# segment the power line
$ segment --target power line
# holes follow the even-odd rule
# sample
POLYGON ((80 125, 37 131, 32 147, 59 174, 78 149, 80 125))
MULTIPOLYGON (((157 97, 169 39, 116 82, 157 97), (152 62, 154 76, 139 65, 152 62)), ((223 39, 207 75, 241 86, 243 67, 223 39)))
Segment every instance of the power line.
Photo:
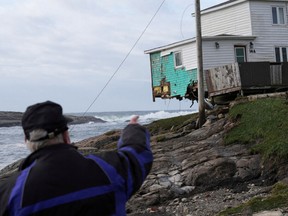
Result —
POLYGON ((186 11, 189 7, 193 6, 193 4, 191 4, 187 5, 187 6, 183 12, 182 15, 180 23, 180 32, 182 36, 183 39, 184 37, 182 29, 183 25, 182 27, 183 24, 183 21, 184 15, 186 11))
POLYGON ((106 83, 102 89, 98 94, 93 101, 86 110, 83 115, 84 117, 85 115, 97 100, 105 89, 116 74, 122 66, 135 47, 146 31, 154 19, 155 17, 158 13, 166 0, 163 0, 161 4, 160 4, 158 8, 148 23, 140 35, 124 58, 115 71, 106 83))

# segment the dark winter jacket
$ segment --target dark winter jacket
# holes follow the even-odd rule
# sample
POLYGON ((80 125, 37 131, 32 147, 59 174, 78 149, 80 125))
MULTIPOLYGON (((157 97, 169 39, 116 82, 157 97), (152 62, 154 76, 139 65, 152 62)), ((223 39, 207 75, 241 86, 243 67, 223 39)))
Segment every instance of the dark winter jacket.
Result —
POLYGON ((126 215, 125 210, 125 203, 140 187, 151 169, 153 157, 150 148, 150 137, 145 128, 137 124, 130 124, 124 129, 121 137, 118 143, 118 151, 101 153, 84 157, 73 145, 65 144, 52 145, 38 150, 28 156, 15 174, 7 179, 0 181, 0 216, 23 216, 27 215, 40 216, 48 215, 59 216, 70 216, 74 215, 85 216, 126 215))

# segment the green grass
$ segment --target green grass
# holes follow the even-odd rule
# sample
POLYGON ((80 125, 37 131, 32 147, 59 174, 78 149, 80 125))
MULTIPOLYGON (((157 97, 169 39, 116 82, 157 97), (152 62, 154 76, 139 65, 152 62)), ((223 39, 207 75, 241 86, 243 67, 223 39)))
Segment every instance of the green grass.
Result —
POLYGON ((246 203, 243 204, 235 208, 233 208, 227 209, 219 213, 218 216, 227 216, 238 215, 247 209, 251 210, 253 213, 261 211, 284 207, 288 205, 288 185, 280 182, 274 185, 270 196, 266 198, 257 197, 253 198, 246 203))
POLYGON ((153 122, 148 125, 147 126, 147 127, 152 135, 159 134, 157 133, 162 133, 166 131, 171 131, 179 129, 181 127, 186 124, 186 125, 190 123, 194 120, 196 121, 198 114, 199 113, 193 113, 195 114, 190 114, 176 117, 165 119, 158 120, 153 122))
POLYGON ((272 157, 276 159, 280 159, 288 157, 288 141, 287 137, 288 129, 288 123, 287 119, 288 115, 288 109, 287 100, 276 98, 265 98, 250 102, 248 102, 236 105, 230 109, 229 114, 230 118, 234 119, 241 115, 237 123, 238 125, 231 130, 225 137, 224 141, 227 145, 235 143, 248 144, 254 144, 251 151, 255 153, 260 153, 264 158, 268 158, 272 157))
MULTIPOLYGON (((263 159, 273 159, 273 161, 279 161, 288 157, 288 141, 287 137, 288 129, 288 123, 287 119, 288 115, 288 104, 287 100, 276 98, 266 98, 264 99, 259 99, 255 101, 238 104, 231 108, 229 112, 229 117, 233 120, 235 120, 237 125, 229 131, 225 137, 224 141, 226 145, 238 143, 251 145, 251 153, 260 153, 263 157, 263 159)), ((238 215, 244 212, 248 209, 253 212, 257 212, 267 210, 288 206, 288 185, 283 183, 278 183, 273 186, 271 194, 266 198, 257 197, 253 198, 246 203, 234 208, 230 208, 223 211, 218 214, 219 216, 238 215)))

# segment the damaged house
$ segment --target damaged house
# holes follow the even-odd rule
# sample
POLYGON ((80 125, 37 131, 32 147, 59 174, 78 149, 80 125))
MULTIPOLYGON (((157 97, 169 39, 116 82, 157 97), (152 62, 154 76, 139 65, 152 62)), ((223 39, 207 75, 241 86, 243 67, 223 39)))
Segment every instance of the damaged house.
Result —
MULTIPOLYGON (((288 42, 288 0, 230 0, 201 11, 202 33, 203 63, 206 95, 212 96, 234 92, 241 92, 258 89, 272 90, 284 88, 288 88, 288 66, 287 62, 288 42)), ((180 100, 187 98, 193 100, 197 100, 197 61, 196 38, 192 38, 163 46, 147 50, 143 53, 149 54, 150 58, 153 99, 154 102, 156 98, 176 98, 180 100)))

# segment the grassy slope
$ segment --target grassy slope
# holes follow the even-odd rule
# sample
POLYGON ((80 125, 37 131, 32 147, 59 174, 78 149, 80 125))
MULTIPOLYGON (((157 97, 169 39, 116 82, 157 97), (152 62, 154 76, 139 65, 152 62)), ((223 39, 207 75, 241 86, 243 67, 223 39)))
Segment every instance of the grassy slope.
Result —
POLYGON ((287 158, 288 154, 288 141, 287 137, 288 129, 288 103, 286 100, 277 98, 268 98, 264 99, 259 99, 255 101, 239 104, 231 108, 228 115, 232 118, 236 118, 240 116, 239 120, 239 124, 229 132, 225 138, 225 144, 238 143, 257 143, 252 150, 260 153, 265 158, 269 157, 278 158, 287 158))
MULTIPOLYGON (((288 115, 288 104, 287 100, 274 98, 268 98, 264 99, 259 99, 256 101, 239 104, 231 108, 228 115, 233 119, 238 119, 238 125, 231 130, 225 137, 225 142, 227 145, 235 143, 250 144, 256 143, 251 150, 252 153, 260 153, 264 159, 272 158, 278 160, 288 157, 288 141, 287 137, 288 127, 288 123, 287 119, 288 115)), ((280 208, 284 206, 288 206, 288 185, 283 183, 278 183, 274 185, 271 195, 265 199, 256 197, 249 201, 235 208, 228 209, 220 213, 221 216, 232 215, 241 213, 244 209, 249 209, 253 212, 257 212, 276 208, 280 208)))

